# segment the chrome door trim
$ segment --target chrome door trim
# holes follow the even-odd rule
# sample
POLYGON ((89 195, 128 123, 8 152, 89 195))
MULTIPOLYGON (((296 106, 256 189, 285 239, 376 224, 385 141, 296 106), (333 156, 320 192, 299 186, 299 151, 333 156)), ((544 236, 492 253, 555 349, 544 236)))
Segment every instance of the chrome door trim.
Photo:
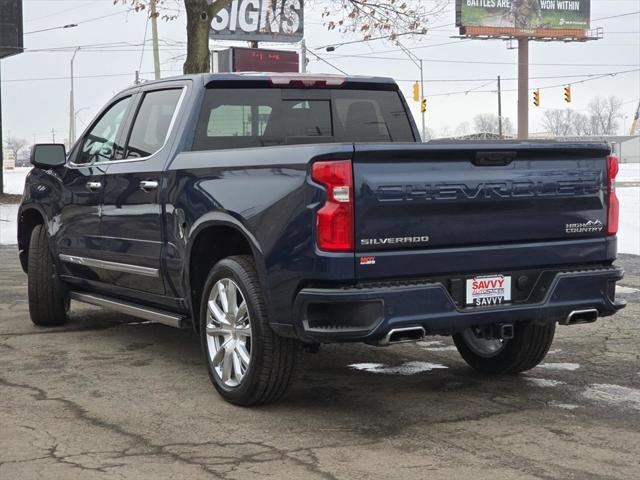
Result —
POLYGON ((180 315, 176 315, 135 304, 98 295, 71 291, 70 298, 76 301, 110 309, 122 313, 154 322, 156 322, 176 328, 182 328, 184 319, 180 315))
POLYGON ((152 277, 159 277, 159 270, 155 268, 144 267, 135 265, 119 263, 83 257, 64 254, 60 254, 59 258, 62 262, 107 270, 152 277))

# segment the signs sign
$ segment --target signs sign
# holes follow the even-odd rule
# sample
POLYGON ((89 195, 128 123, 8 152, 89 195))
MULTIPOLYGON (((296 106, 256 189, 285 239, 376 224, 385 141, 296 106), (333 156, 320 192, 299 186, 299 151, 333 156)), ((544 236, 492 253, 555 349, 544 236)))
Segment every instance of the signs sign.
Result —
POLYGON ((22 0, 0 0, 0 58, 22 53, 23 49, 23 32, 22 9, 22 0))
POLYGON ((304 15, 303 0, 233 0, 229 6, 219 12, 212 22, 210 34, 210 39, 227 40, 259 41, 266 42, 297 42, 303 39, 304 33, 304 15))
POLYGON ((590 28, 590 0, 457 0, 457 24, 465 33, 482 32, 479 34, 516 35, 524 35, 535 37, 563 36, 566 31, 568 36, 575 36, 576 31, 584 32, 590 28))

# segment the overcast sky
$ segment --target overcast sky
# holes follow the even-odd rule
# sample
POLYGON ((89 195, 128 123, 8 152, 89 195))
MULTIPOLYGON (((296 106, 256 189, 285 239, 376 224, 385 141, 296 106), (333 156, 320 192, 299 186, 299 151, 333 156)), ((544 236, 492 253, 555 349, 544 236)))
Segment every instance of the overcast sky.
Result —
MULTIPOLYGON (((82 46, 75 59, 77 128, 80 133, 111 96, 134 81, 134 72, 140 68, 143 78, 151 80, 153 67, 149 41, 142 52, 146 20, 145 14, 130 12, 126 6, 113 6, 113 0, 23 0, 25 33, 77 22, 78 27, 25 34, 25 53, 2 60, 3 137, 10 135, 38 142, 51 141, 53 128, 58 142, 67 138, 69 121, 69 63, 75 47, 82 46)), ((496 94, 484 91, 495 89, 495 76, 503 77, 503 114, 516 121, 516 99, 517 51, 508 49, 505 41, 456 40, 455 15, 452 0, 448 10, 429 21, 434 27, 424 39, 404 38, 403 43, 424 60, 428 108, 427 125, 438 134, 463 122, 471 122, 476 114, 497 111, 496 94)), ((640 68, 640 15, 627 15, 601 20, 596 19, 640 11, 640 0, 592 0, 592 27, 604 28, 604 40, 582 43, 531 43, 531 88, 559 85, 555 88, 542 90, 542 108, 531 107, 531 133, 542 131, 540 120, 545 108, 565 108, 562 83, 593 79, 593 75, 621 72, 640 68)), ((393 43, 376 41, 341 47, 331 54, 319 49, 318 54, 348 73, 390 76, 398 80, 406 96, 410 99, 412 83, 419 78, 419 71, 393 43)), ((593 80, 573 86, 573 109, 583 110, 594 96, 616 95, 624 101, 625 124, 628 129, 640 97, 640 73, 636 71, 593 80)), ((163 76, 181 74, 186 42, 184 13, 174 9, 179 19, 159 24, 163 76)), ((307 7, 305 28, 308 48, 315 48, 330 43, 357 39, 324 30, 319 11, 307 7)), ((309 71, 337 73, 312 57, 309 71)), ((419 123, 418 104, 411 103, 419 123)), ((221 48, 229 43, 218 42, 214 47, 221 48)), ((279 48, 288 46, 272 44, 265 47, 279 48)))

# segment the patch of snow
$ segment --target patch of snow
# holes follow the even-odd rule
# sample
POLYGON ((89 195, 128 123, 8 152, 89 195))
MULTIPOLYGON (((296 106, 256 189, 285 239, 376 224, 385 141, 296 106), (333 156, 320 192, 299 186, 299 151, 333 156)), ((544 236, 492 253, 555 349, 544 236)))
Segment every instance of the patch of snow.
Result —
POLYGON ((349 367, 358 370, 365 371, 371 373, 376 373, 394 375, 412 375, 437 369, 446 369, 449 367, 439 364, 424 362, 414 361, 412 362, 406 362, 401 365, 394 367, 376 363, 361 363, 349 365, 349 367))
POLYGON ((422 347, 423 350, 434 352, 453 351, 457 351, 457 348, 454 346, 444 346, 440 347, 422 347))
POLYGON ((15 204, 0 204, 0 245, 13 245, 17 244, 17 214, 19 205, 15 204))
POLYGON ((618 251, 621 253, 640 255, 640 187, 632 187, 628 188, 618 188, 616 191, 620 204, 620 219, 618 237, 618 251))
POLYGON ((573 371, 579 369, 581 365, 574 363, 543 363, 539 365, 538 364, 537 368, 552 370, 562 370, 573 371))
POLYGON ((640 182, 640 163, 636 163, 632 164, 619 164, 619 172, 616 178, 616 182, 640 182))
POLYGON ((622 386, 609 384, 592 384, 583 392, 583 396, 588 399, 596 402, 629 407, 640 411, 640 390, 622 386))
POLYGON ((628 287, 617 285, 616 288, 616 294, 631 294, 635 293, 640 292, 640 290, 635 288, 628 287))
POLYGON ((565 382, 554 380, 541 378, 531 377, 525 377, 526 381, 536 386, 544 388, 548 388, 560 386, 565 384, 565 382))
POLYGON ((560 349, 552 349, 547 352, 547 354, 556 354, 562 352, 562 350, 560 349))
POLYGON ((4 193, 13 194, 22 194, 23 192, 25 180, 28 173, 31 169, 31 167, 20 167, 10 170, 4 170, 3 175, 4 193))
POLYGON ((569 410, 575 410, 581 407, 580 406, 580 405, 564 403, 559 402, 555 401, 551 401, 550 403, 549 401, 549 406, 562 409, 569 410))
POLYGON ((443 345, 443 342, 439 341, 420 341, 415 343, 417 344, 415 345, 422 347, 440 346, 443 345))

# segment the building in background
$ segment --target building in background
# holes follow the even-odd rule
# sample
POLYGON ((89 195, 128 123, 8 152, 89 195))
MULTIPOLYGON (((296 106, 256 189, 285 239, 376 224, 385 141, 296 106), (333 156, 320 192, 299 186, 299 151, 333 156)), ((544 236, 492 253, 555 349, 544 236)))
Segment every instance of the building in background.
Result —
POLYGON ((640 163, 640 136, 636 135, 637 136, 626 136, 608 137, 608 139, 613 145, 615 154, 617 155, 621 163, 640 163))
POLYGON ((2 155, 3 161, 3 169, 6 170, 11 170, 15 168, 16 164, 16 159, 13 151, 9 149, 3 149, 3 157, 2 155))

